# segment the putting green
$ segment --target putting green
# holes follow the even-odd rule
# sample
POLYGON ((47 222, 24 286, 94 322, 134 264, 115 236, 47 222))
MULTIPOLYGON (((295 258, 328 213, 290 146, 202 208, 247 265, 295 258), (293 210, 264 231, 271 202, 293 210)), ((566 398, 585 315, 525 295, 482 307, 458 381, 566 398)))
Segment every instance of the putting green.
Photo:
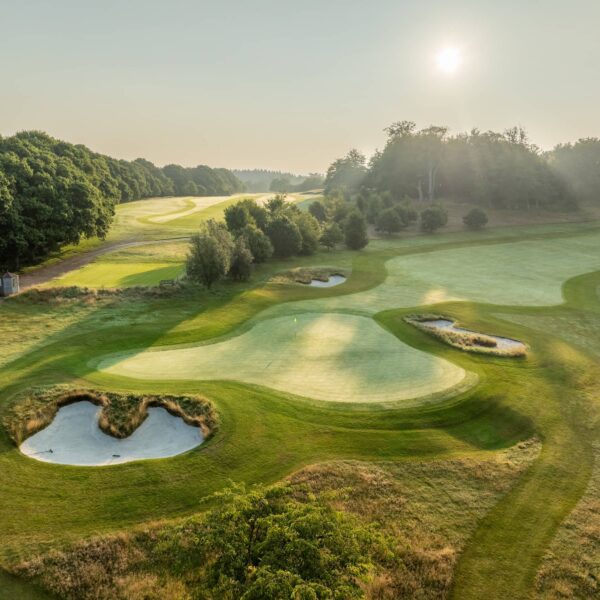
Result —
POLYGON ((235 380, 267 386, 274 389, 326 401, 361 403, 380 403, 403 401, 408 404, 420 403, 424 398, 451 389, 465 380, 466 371, 447 361, 415 349, 401 342, 369 318, 347 315, 326 314, 318 315, 311 314, 263 321, 241 335, 213 344, 159 351, 144 351, 138 354, 115 356, 103 360, 95 367, 108 373, 140 379, 178 380, 235 380))

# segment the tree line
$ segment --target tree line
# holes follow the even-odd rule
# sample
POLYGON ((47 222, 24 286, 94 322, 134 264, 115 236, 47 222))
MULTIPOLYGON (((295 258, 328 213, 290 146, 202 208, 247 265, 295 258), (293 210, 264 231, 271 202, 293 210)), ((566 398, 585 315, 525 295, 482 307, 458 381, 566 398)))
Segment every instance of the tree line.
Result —
POLYGON ((243 190, 243 185, 229 170, 199 166, 192 169, 170 164, 161 169, 143 158, 132 161, 119 160, 93 152, 83 145, 74 145, 54 138, 42 132, 28 131, 0 139, 0 267, 12 269, 39 261, 66 244, 79 243, 82 238, 105 237, 113 220, 115 204, 155 196, 186 195, 227 195, 243 190))
POLYGON ((225 209, 223 223, 211 219, 202 225, 199 232, 192 237, 186 264, 187 278, 210 288, 216 282, 226 277, 240 282, 249 279, 254 264, 263 263, 272 257, 284 259, 297 255, 313 255, 320 246, 331 249, 344 242, 349 249, 358 250, 368 245, 367 222, 362 213, 338 196, 329 197, 311 204, 308 212, 303 212, 295 204, 285 201, 284 195, 275 195, 263 207, 251 198, 243 199, 225 209))
POLYGON ((515 127, 502 133, 474 131, 451 136, 446 127, 432 126, 418 131, 414 122, 402 121, 393 124, 386 129, 387 139, 383 150, 377 151, 368 163, 360 152, 352 150, 329 167, 325 180, 326 194, 338 190, 348 195, 369 191, 380 194, 387 193, 397 199, 408 198, 432 203, 443 197, 456 197, 487 208, 527 211, 532 209, 573 210, 582 202, 600 202, 600 139, 594 138, 582 139, 574 144, 562 144, 545 153, 530 141, 523 128, 515 127))

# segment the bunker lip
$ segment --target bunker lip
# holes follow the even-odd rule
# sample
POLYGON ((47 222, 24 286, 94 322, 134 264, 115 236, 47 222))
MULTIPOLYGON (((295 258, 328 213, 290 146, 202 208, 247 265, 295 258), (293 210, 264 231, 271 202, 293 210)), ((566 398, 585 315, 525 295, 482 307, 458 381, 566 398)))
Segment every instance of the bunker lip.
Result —
POLYGON ((412 315, 404 320, 422 330, 428 331, 449 345, 467 351, 491 354, 497 356, 520 357, 525 356, 527 352, 527 347, 523 342, 510 338, 488 334, 484 334, 457 326, 456 321, 442 316, 430 315, 412 315))
POLYGON ((161 406, 148 406, 148 417, 129 437, 117 438, 103 432, 98 425, 98 419, 102 408, 88 400, 81 400, 60 407, 52 422, 46 427, 28 438, 19 447, 20 452, 29 457, 44 462, 77 466, 104 466, 125 463, 140 460, 172 457, 190 450, 202 444, 205 438, 200 428, 185 423, 181 417, 175 416, 161 406))

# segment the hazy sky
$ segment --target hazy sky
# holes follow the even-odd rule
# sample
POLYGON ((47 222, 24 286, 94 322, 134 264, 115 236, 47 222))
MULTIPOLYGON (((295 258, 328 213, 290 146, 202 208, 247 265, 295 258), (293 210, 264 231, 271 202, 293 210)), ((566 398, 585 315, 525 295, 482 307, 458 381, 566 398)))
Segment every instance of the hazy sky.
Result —
POLYGON ((423 0, 220 0, 0 0, 0 134, 7 135, 23 129, 37 129, 110 155, 130 159, 142 156, 160 165, 170 162, 191 166, 200 163, 234 168, 259 167, 305 172, 325 170, 330 162, 353 146, 369 154, 384 142, 383 128, 395 120, 409 119, 421 126, 444 124, 456 131, 478 128, 501 130, 517 123, 526 127, 534 141, 544 147, 585 136, 600 136, 600 0, 560 0, 429 1, 423 0), (460 49, 464 62, 452 77, 444 74, 435 66, 435 54, 447 45, 460 49))

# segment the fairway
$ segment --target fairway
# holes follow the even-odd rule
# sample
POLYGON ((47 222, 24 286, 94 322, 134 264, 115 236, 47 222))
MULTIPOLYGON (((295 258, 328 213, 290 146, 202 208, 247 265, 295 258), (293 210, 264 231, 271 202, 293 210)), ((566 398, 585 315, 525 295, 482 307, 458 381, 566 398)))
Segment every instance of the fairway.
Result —
MULTIPOLYGON (((505 305, 528 306, 548 306, 562 303, 561 285, 568 279, 600 268, 600 231, 568 237, 561 237, 519 242, 452 248, 438 251, 409 254, 393 258, 386 263, 387 277, 381 285, 361 293, 303 302, 294 305, 298 310, 333 311, 343 310, 371 314, 391 308, 424 306, 456 300, 505 305)), ((290 310, 290 306, 274 308, 275 313, 290 310)))
POLYGON ((465 371, 449 362, 414 349, 398 340, 369 318, 346 315, 325 314, 278 318, 260 322, 247 332, 225 341, 193 347, 169 350, 147 351, 127 357, 111 357, 100 362, 98 369, 107 373, 140 379, 158 379, 209 380, 230 379, 267 386, 277 390, 321 400, 354 403, 385 403, 403 400, 406 406, 418 404, 420 399, 445 391, 461 383, 465 377, 465 371))

